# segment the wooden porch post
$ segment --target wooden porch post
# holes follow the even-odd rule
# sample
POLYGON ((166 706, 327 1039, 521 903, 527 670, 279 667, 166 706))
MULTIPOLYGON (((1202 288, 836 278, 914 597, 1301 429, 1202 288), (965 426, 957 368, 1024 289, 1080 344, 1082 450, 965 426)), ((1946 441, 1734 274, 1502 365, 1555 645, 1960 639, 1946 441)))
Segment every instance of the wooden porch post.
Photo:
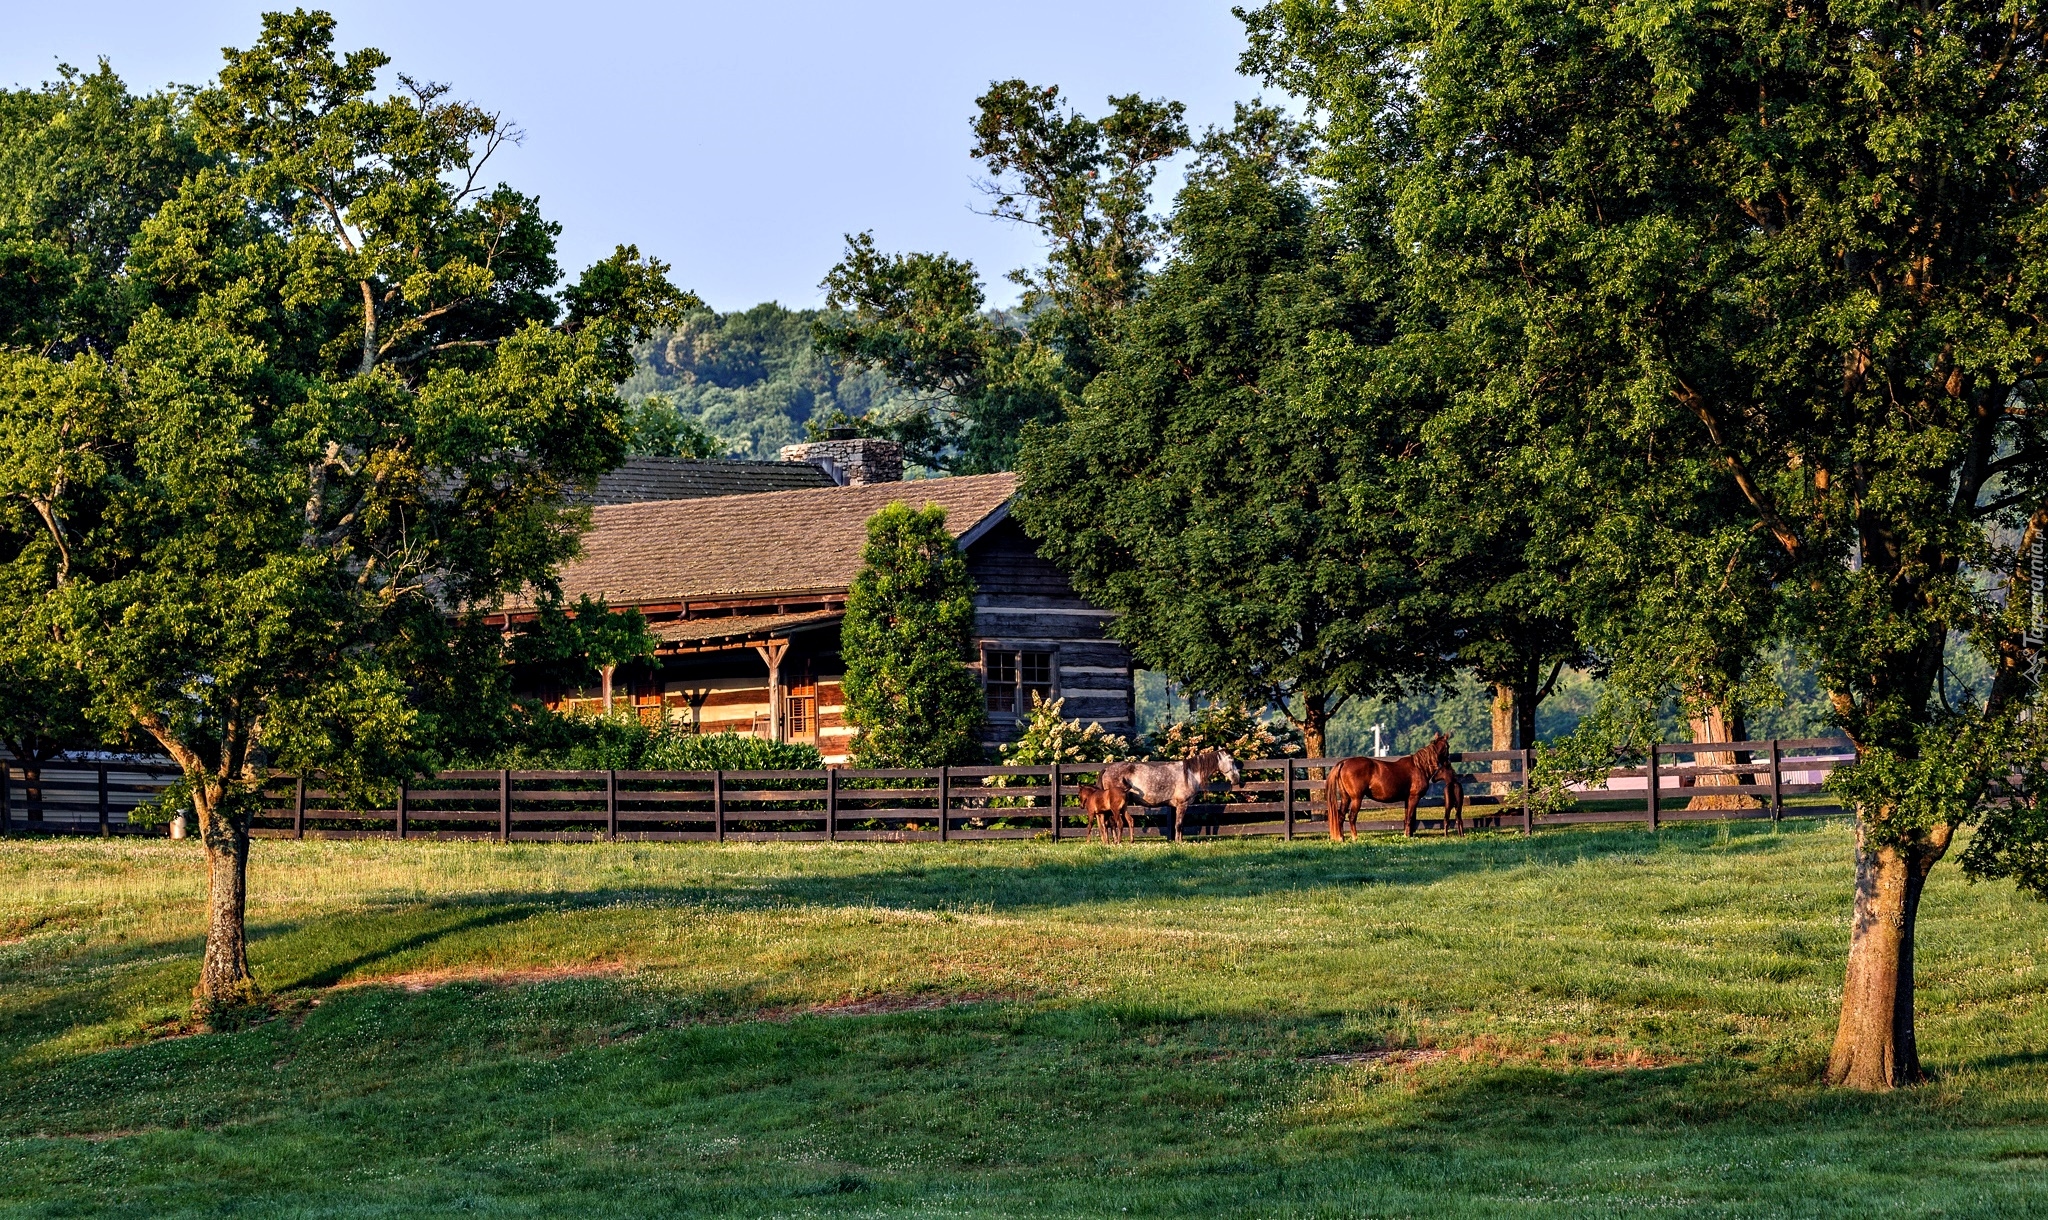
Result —
POLYGON ((755 646, 756 651, 768 667, 769 677, 770 740, 779 743, 783 740, 783 704, 780 674, 780 666, 789 646, 789 640, 783 639, 755 646))

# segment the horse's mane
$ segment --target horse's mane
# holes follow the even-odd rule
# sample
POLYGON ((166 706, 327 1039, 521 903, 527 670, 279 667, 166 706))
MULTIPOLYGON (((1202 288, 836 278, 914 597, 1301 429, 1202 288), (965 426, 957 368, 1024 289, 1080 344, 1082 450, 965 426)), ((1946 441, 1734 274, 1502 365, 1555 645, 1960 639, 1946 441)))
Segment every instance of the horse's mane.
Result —
POLYGON ((1440 732, 1433 740, 1414 754, 1415 761, 1433 778, 1441 777, 1450 770, 1447 757, 1449 752, 1449 738, 1440 732))

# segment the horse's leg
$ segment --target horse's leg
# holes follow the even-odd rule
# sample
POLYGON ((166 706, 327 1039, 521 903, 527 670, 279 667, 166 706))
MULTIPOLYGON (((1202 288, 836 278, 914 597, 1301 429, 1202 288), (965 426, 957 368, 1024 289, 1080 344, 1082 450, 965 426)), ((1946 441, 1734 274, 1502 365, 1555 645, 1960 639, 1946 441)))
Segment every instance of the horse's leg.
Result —
POLYGON ((1416 834, 1417 812, 1422 792, 1422 788, 1411 784, 1410 789, 1406 796, 1404 830, 1404 835, 1411 838, 1416 834))

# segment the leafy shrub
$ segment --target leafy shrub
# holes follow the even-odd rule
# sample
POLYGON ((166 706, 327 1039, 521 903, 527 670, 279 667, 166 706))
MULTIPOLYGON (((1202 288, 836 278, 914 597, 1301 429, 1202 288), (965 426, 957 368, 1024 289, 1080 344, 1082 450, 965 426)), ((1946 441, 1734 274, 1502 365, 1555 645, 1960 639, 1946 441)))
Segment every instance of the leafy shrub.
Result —
POLYGON ((1304 752, 1303 740, 1298 730, 1262 719, 1242 703, 1220 702, 1196 711, 1191 718, 1168 725, 1150 739, 1152 757, 1168 760, 1187 759, 1209 748, 1223 749, 1240 761, 1298 756, 1304 752))
MULTIPOLYGON (((1017 740, 999 748, 1003 764, 1015 766, 1048 766, 1138 759, 1141 755, 1133 752, 1126 738, 1106 732, 1097 722, 1083 726, 1079 720, 1067 721, 1061 716, 1065 699, 1047 701, 1035 690, 1023 732, 1017 740)), ((1007 776, 985 776, 985 787, 1027 786, 1038 781, 1029 777, 1007 776)), ((1029 803, 1025 798, 994 798, 991 806, 1021 806, 1029 803)))
POLYGON ((698 734, 679 729, 657 735, 643 754, 642 770, 799 770, 823 768, 820 752, 812 744, 777 742, 729 731, 713 734, 698 734))
POLYGON ((1061 763, 1113 761, 1138 758, 1126 738, 1108 733, 1097 723, 1082 724, 1079 720, 1067 721, 1062 716, 1064 698, 1048 701, 1039 693, 1034 691, 1024 730, 1017 740, 1000 747, 1001 758, 1006 765, 1039 766, 1061 763))
POLYGON ((672 723, 652 728, 630 713, 565 715, 542 710, 530 714, 516 745, 487 756, 454 760, 447 769, 576 770, 733 770, 816 769, 823 765, 819 752, 812 745, 774 742, 730 732, 704 736, 672 723))
POLYGON ((944 507, 914 509, 900 502, 886 506, 869 518, 862 567, 849 590, 842 629, 845 714, 860 732, 853 744, 854 760, 864 767, 928 767, 979 762, 985 755, 980 741, 987 724, 983 690, 967 666, 973 655, 974 624, 973 587, 962 552, 947 527, 944 507))

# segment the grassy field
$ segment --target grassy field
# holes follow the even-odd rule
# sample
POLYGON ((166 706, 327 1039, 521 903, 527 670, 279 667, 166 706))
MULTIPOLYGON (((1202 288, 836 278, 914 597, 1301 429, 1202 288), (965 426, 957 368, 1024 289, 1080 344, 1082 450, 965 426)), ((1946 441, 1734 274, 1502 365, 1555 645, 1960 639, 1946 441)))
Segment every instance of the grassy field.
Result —
POLYGON ((199 947, 203 862, 190 843, 7 840, 0 858, 0 1215, 875 1215, 1578 1216, 1659 1211, 1707 1215, 2038 1215, 2048 1211, 2048 1016, 2039 1002, 2048 909, 1943 866, 1929 887, 1921 932, 1922 1044, 1938 1084, 1884 1097, 1818 1089, 1846 938, 1849 836, 1842 825, 1783 825, 1612 828, 1405 842, 1224 842, 1117 850, 1041 843, 925 845, 532 845, 259 842, 252 862, 252 963, 270 1003, 245 1029, 193 1036, 182 1023, 199 947))

